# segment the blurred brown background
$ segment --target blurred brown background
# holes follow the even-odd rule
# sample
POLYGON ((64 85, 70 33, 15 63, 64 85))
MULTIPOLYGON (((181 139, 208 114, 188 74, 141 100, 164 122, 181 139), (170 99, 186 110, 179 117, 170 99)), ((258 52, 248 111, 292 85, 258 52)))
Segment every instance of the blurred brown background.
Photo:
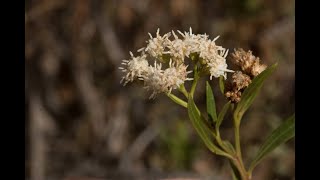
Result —
MULTIPOLYGON (((211 39, 220 34, 217 44, 230 49, 241 47, 260 57, 264 63, 270 65, 277 61, 279 66, 276 72, 268 79, 254 104, 245 115, 241 129, 243 153, 247 164, 268 134, 286 118, 294 112, 295 96, 295 74, 294 0, 288 0, 171 0, 48 0, 26 0, 25 5, 25 71, 25 109, 26 113, 25 142, 26 147, 25 171, 26 179, 36 180, 53 179, 77 180, 102 179, 157 179, 175 177, 196 177, 204 179, 231 179, 229 165, 227 161, 209 152, 193 129, 187 115, 187 111, 172 102, 164 95, 160 95, 154 100, 148 100, 150 93, 145 91, 138 83, 130 84, 124 87, 119 83, 122 75, 118 69, 122 59, 129 59, 129 50, 134 52, 145 45, 148 38, 147 32, 154 34, 159 26, 161 34, 174 30, 188 31, 191 26, 194 33, 207 33, 211 39)), ((278 148, 263 161, 254 172, 254 180, 294 180, 295 158, 294 140, 278 148)), ((222 124, 223 138, 233 139, 232 121, 230 117, 222 124)), ((205 102, 205 94, 202 81, 197 91, 196 101, 203 110, 205 102)), ((217 87, 214 91, 220 109, 225 101, 217 87)), ((210 84, 215 85, 216 80, 210 84)))

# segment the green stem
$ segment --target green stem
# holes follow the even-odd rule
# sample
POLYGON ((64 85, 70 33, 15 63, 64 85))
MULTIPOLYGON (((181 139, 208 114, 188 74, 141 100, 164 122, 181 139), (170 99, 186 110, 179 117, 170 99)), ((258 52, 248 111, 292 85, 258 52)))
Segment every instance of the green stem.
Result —
POLYGON ((221 151, 223 152, 219 155, 224 156, 227 158, 232 159, 234 158, 229 154, 223 151, 221 151))
POLYGON ((235 139, 235 144, 236 152, 235 161, 234 161, 241 175, 242 179, 243 180, 249 180, 251 179, 251 175, 246 171, 242 158, 241 150, 240 137, 240 119, 235 118, 234 121, 235 139))
POLYGON ((248 173, 247 172, 243 164, 242 159, 242 158, 236 155, 237 156, 234 156, 233 162, 234 164, 237 168, 241 176, 241 180, 251 180, 251 175, 248 173))
POLYGON ((188 93, 184 85, 185 84, 181 84, 178 90, 182 93, 183 93, 186 98, 188 99, 188 93))
POLYGON ((229 154, 231 155, 235 155, 235 151, 234 150, 232 146, 231 148, 227 146, 227 145, 223 143, 223 140, 222 140, 220 135, 219 128, 218 129, 216 125, 215 131, 216 133, 214 137, 218 143, 221 148, 229 154))
POLYGON ((235 130, 234 128, 235 132, 235 142, 236 152, 239 157, 242 157, 241 152, 240 137, 240 132, 239 127, 236 123, 235 126, 235 130))
POLYGON ((194 69, 194 78, 190 92, 191 97, 193 98, 197 83, 200 77, 197 70, 197 65, 194 69))
POLYGON ((230 154, 233 154, 233 152, 223 144, 223 142, 220 136, 219 130, 215 132, 217 133, 216 137, 215 137, 218 143, 222 148, 223 150, 230 154))
POLYGON ((171 93, 167 93, 166 95, 172 100, 176 103, 186 108, 187 108, 187 102, 184 101, 171 93))
POLYGON ((215 138, 220 146, 227 152, 229 153, 231 152, 228 152, 227 148, 224 146, 220 135, 219 128, 218 129, 216 125, 215 130, 216 134, 215 138))

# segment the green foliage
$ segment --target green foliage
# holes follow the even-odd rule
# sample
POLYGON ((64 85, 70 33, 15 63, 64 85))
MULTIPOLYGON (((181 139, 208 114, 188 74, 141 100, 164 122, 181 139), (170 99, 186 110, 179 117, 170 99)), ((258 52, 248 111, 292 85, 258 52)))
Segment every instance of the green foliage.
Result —
POLYGON ((224 83, 224 78, 225 77, 221 76, 219 78, 219 87, 222 94, 224 94, 224 88, 225 90, 224 83))
POLYGON ((218 118, 217 119, 216 108, 214 95, 213 93, 210 85, 207 81, 206 83, 206 97, 207 111, 209 118, 207 119, 212 120, 214 121, 212 122, 217 122, 218 118))
POLYGON ((264 143, 260 148, 250 166, 250 170, 254 170, 252 169, 267 155, 273 150, 280 145, 284 143, 295 136, 295 116, 294 114, 287 119, 276 129, 270 134, 264 143))
POLYGON ((218 120, 216 124, 217 128, 219 129, 219 128, 221 124, 224 119, 225 115, 227 112, 230 106, 231 102, 230 100, 229 102, 224 105, 218 116, 218 120))
POLYGON ((277 63, 276 63, 269 67, 252 80, 252 82, 244 91, 241 97, 241 101, 238 104, 234 112, 234 119, 240 123, 240 119, 241 121, 243 115, 253 102, 255 98, 259 92, 263 84, 267 77, 269 77, 273 72, 277 66, 277 63))
POLYGON ((202 122, 204 121, 194 102, 192 97, 189 97, 188 104, 188 111, 189 117, 191 121, 193 126, 196 130, 198 134, 201 138, 209 150, 219 155, 224 155, 229 156, 218 147, 213 143, 212 138, 212 131, 202 122))

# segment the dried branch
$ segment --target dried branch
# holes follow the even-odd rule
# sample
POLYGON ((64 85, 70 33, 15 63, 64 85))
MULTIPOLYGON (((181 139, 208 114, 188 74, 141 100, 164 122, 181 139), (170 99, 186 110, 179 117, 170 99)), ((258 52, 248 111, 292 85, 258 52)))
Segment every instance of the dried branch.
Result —
MULTIPOLYGON (((122 59, 123 60, 125 58, 125 54, 124 51, 119 43, 120 42, 117 37, 113 27, 108 17, 106 16, 96 15, 95 17, 95 21, 97 25, 97 27, 101 35, 105 48, 106 51, 112 63, 117 67, 118 67, 122 59)), ((122 76, 121 71, 116 71, 116 75, 119 77, 121 77, 122 76)))
POLYGON ((41 104, 39 97, 34 96, 30 98, 30 143, 31 171, 30 180, 41 180, 46 179, 46 174, 47 156, 46 158, 47 144, 46 135, 53 132, 55 130, 54 121, 49 115, 41 104))
POLYGON ((89 15, 90 5, 89 0, 81 0, 81 2, 75 4, 74 13, 70 21, 74 23, 72 35, 73 61, 74 69, 73 73, 75 78, 76 85, 78 86, 79 92, 81 96, 83 101, 91 123, 93 128, 94 135, 98 138, 104 137, 103 133, 106 126, 106 115, 104 109, 104 104, 102 100, 103 99, 99 92, 96 88, 93 83, 93 78, 89 68, 89 61, 90 57, 89 48, 91 36, 84 36, 83 33, 87 33, 83 30, 90 21, 89 15))
POLYGON ((27 12, 25 14, 25 24, 26 24, 31 21, 35 20, 39 17, 43 17, 44 16, 49 12, 60 8, 64 6, 67 1, 61 0, 56 0, 54 1, 48 0, 44 1, 40 1, 42 2, 40 3, 27 12))
POLYGON ((125 171, 130 171, 131 168, 132 170, 133 162, 136 160, 140 157, 146 148, 157 136, 160 132, 159 123, 155 123, 153 124, 148 126, 135 140, 129 147, 128 151, 124 153, 120 160, 120 162, 118 168, 122 171, 127 172, 125 171))

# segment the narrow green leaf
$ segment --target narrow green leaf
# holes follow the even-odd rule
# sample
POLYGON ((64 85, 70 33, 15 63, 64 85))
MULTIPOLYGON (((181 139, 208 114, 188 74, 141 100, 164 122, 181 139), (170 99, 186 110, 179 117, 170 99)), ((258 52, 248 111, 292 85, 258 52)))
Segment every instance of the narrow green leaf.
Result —
POLYGON ((217 119, 216 108, 214 95, 212 89, 210 85, 207 80, 206 85, 206 98, 207 112, 209 117, 209 121, 212 120, 214 121, 212 122, 216 122, 218 118, 217 119))
POLYGON ((234 154, 236 153, 236 152, 232 144, 228 141, 222 141, 223 145, 227 148, 228 151, 234 154))
POLYGON ((219 129, 219 128, 221 124, 224 119, 225 115, 229 108, 231 103, 231 101, 230 101, 224 105, 218 116, 218 120, 216 124, 217 129, 219 129))
POLYGON ((255 166, 269 153, 273 150, 280 145, 284 143, 295 136, 295 114, 294 114, 288 118, 276 129, 270 134, 264 143, 260 148, 250 166, 249 171, 252 171, 255 166))
POLYGON ((253 102, 255 98, 260 90, 266 78, 270 76, 274 71, 277 66, 278 63, 276 63, 269 67, 253 79, 251 84, 245 89, 241 97, 241 99, 236 108, 234 114, 234 118, 240 121, 243 115, 253 102))
POLYGON ((228 154, 227 154, 214 144, 212 140, 212 133, 210 130, 201 119, 202 118, 191 96, 188 101, 188 114, 193 126, 196 130, 198 134, 201 138, 209 150, 216 154, 221 155, 228 156, 228 154))
POLYGON ((224 78, 225 77, 221 76, 219 78, 219 85, 221 93, 224 94, 224 88, 225 90, 224 83, 224 78))

